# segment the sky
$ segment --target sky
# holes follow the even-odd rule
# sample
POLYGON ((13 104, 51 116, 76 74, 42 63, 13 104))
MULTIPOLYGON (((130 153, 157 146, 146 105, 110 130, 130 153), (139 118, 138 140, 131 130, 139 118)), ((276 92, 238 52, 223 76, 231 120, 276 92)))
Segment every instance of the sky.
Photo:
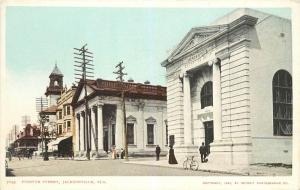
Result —
MULTIPOLYGON (((127 75, 125 79, 133 78, 135 82, 142 83, 148 79, 152 84, 166 86, 165 75, 165 69, 160 64, 172 51, 192 27, 207 25, 216 19, 232 11, 231 8, 222 9, 186 8, 120 8, 56 7, 8 7, 6 11, 6 81, 7 91, 6 112, 10 116, 5 123, 11 127, 15 124, 20 125, 22 115, 31 115, 31 122, 36 123, 35 98, 43 96, 49 83, 49 76, 56 62, 64 77, 64 84, 70 87, 74 80, 74 69, 73 48, 79 48, 86 43, 88 48, 94 54, 95 78, 114 80, 116 76, 112 74, 115 69, 115 65, 123 61, 127 75)), ((261 9, 259 10, 290 19, 290 9, 261 9)))

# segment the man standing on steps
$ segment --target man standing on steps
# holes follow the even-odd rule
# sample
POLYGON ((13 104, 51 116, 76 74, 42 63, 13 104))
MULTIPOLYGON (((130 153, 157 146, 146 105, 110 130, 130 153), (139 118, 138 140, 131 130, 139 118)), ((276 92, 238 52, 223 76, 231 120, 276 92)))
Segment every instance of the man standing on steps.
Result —
POLYGON ((201 161, 202 163, 205 162, 206 152, 206 147, 204 146, 204 142, 202 142, 202 144, 199 149, 199 150, 201 157, 201 161))
POLYGON ((160 160, 159 159, 160 154, 161 150, 158 144, 156 147, 156 161, 160 160))

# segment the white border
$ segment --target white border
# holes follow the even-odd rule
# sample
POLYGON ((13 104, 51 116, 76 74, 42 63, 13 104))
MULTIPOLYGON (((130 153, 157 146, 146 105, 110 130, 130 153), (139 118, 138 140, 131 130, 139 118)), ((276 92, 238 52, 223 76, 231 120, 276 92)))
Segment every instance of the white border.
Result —
POLYGON ((0 25, 1 30, 0 43, 0 48, 1 70, 0 75, 1 81, 0 88, 1 86, 0 103, 1 107, 0 118, 1 126, 0 130, 1 148, 0 166, 1 170, 1 189, 29 189, 33 190, 38 189, 86 189, 169 189, 232 189, 265 189, 279 189, 298 190, 300 186, 299 181, 300 177, 299 173, 300 165, 300 151, 299 144, 300 146, 299 131, 300 133, 299 120, 300 106, 298 106, 300 87, 299 83, 300 65, 299 56, 300 48, 300 1, 270 0, 257 0, 253 1, 249 0, 231 1, 232 0, 198 1, 163 1, 137 0, 131 1, 127 0, 121 1, 116 1, 78 0, 22 0, 3 0, 0 5, 1 7, 0 12, 1 16, 0 25), (290 177, 230 177, 226 176, 214 177, 125 177, 40 177, 18 177, 10 178, 5 177, 4 164, 1 160, 4 160, 4 145, 5 137, 4 128, 10 126, 4 126, 5 110, 5 78, 6 80, 5 71, 5 12, 7 6, 35 6, 80 7, 146 7, 191 8, 209 8, 213 7, 218 8, 236 8, 240 7, 259 8, 277 8, 284 7, 292 9, 293 55, 293 62, 294 106, 294 118, 293 155, 293 175, 290 177), (68 185, 30 184, 18 183, 18 185, 9 185, 6 181, 13 180, 20 182, 25 179, 28 180, 70 180, 92 180, 96 181, 99 180, 106 181, 106 184, 96 184, 92 185, 84 184, 68 185), (252 181, 262 181, 266 182, 271 181, 275 181, 288 182, 288 185, 203 185, 203 181, 210 182, 220 182, 229 181, 233 182, 252 181))

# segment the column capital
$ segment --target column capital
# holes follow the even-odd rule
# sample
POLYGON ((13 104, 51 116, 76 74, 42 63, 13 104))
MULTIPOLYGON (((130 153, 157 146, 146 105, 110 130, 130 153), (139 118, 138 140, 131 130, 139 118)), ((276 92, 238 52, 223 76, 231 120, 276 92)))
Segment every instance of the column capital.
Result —
POLYGON ((145 103, 144 102, 140 102, 139 101, 138 106, 139 111, 143 110, 143 109, 145 105, 145 103))
POLYGON ((179 74, 179 77, 182 81, 183 78, 187 78, 192 77, 192 74, 187 72, 188 71, 184 71, 179 74))
POLYGON ((209 61, 208 64, 210 66, 216 65, 220 66, 221 62, 221 59, 217 57, 214 59, 209 61))
POLYGON ((100 108, 104 106, 104 103, 102 102, 98 102, 95 106, 99 107, 100 108))

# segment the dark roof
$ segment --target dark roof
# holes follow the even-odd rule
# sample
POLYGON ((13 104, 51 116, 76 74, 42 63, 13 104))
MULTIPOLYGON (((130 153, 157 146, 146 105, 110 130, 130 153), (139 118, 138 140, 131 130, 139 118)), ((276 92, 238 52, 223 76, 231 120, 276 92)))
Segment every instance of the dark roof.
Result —
POLYGON ((50 75, 51 76, 52 75, 56 75, 63 76, 62 72, 61 72, 57 66, 57 64, 55 64, 55 66, 53 70, 50 75))
MULTIPOLYGON (((138 83, 126 82, 114 81, 98 79, 96 80, 87 80, 87 85, 95 91, 91 94, 88 96, 91 98, 97 95, 116 96, 120 97, 123 90, 125 92, 125 96, 127 97, 134 98, 151 99, 158 100, 166 100, 166 87, 165 87, 158 85, 150 85, 138 83)), ((80 95, 81 89, 83 88, 83 84, 81 80, 77 89, 74 96, 72 101, 72 105, 77 104, 77 101, 80 95)))

